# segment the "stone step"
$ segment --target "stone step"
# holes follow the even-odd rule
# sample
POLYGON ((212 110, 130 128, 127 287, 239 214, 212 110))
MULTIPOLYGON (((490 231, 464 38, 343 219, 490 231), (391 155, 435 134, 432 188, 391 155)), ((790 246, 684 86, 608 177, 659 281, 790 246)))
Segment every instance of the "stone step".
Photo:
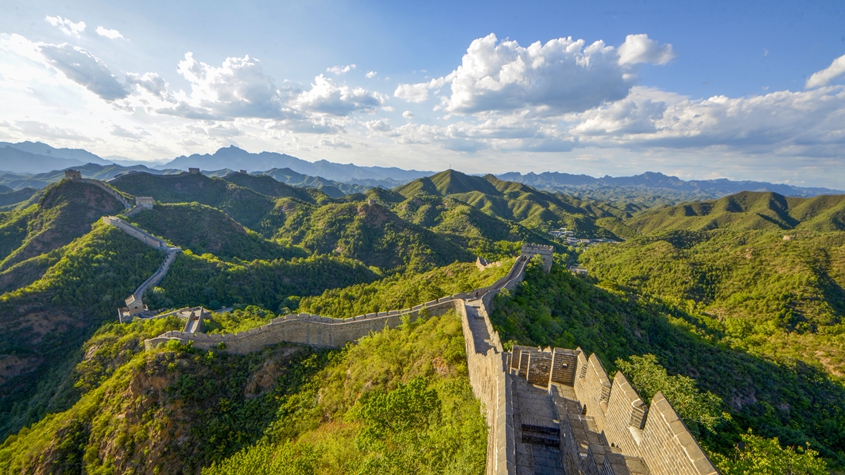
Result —
POLYGON ((524 419, 521 424, 522 430, 542 434, 552 434, 556 435, 560 434, 559 425, 553 421, 544 421, 533 419, 524 419))
POLYGON ((557 437, 551 437, 529 433, 522 433, 522 442, 524 443, 540 445, 558 447, 560 444, 560 439, 557 437))

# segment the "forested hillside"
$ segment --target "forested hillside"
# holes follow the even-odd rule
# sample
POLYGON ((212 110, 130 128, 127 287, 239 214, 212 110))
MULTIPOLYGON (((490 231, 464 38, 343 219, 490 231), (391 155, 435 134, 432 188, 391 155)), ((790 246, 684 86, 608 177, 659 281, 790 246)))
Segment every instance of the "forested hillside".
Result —
POLYGON ((741 457, 775 461, 795 456, 803 466, 845 470, 845 199, 839 195, 789 199, 773 193, 742 193, 715 200, 649 208, 649 200, 606 203, 545 191, 488 176, 469 176, 450 170, 391 189, 376 188, 349 195, 290 186, 270 177, 240 173, 159 175, 129 172, 109 184, 128 196, 153 196, 155 208, 124 215, 124 206, 96 186, 65 180, 44 190, 33 204, 0 213, 0 435, 0 473, 272 473, 283 469, 298 473, 482 473, 485 464, 486 426, 469 386, 460 320, 452 313, 371 335, 355 345, 329 351, 282 344, 243 356, 173 344, 145 353, 142 340, 185 326, 176 317, 117 324, 116 309, 161 263, 165 255, 99 220, 114 213, 181 249, 165 278, 142 297, 152 311, 200 305, 212 310, 231 308, 208 319, 205 332, 230 333, 256 328, 281 315, 303 311, 339 318, 412 306, 443 296, 486 286, 506 274, 526 241, 554 246, 556 264, 548 275, 532 263, 522 284, 496 298, 492 321, 508 345, 579 347, 597 354, 610 372, 622 368, 645 401, 659 389, 672 401, 709 455, 725 474, 738 474, 741 457), (624 243, 571 247, 548 232, 565 226, 579 237, 607 237, 624 243), (574 277, 566 267, 576 263, 588 269, 589 276, 574 277), (479 270, 474 262, 479 256, 495 263, 479 270))

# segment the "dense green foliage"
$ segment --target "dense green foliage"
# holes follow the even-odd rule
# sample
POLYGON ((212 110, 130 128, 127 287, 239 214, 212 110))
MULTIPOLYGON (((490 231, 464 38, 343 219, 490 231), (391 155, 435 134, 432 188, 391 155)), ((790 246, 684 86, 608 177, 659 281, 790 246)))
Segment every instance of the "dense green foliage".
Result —
POLYGON ((301 246, 315 253, 332 254, 355 259, 388 272, 405 270, 422 271, 451 263, 457 260, 468 261, 475 257, 465 249, 444 237, 400 218, 388 209, 376 203, 371 204, 366 202, 334 203, 318 207, 289 199, 281 199, 274 213, 284 216, 284 224, 274 236, 301 246))
POLYGON ((15 264, 58 248, 69 243, 74 239, 88 232, 92 223, 104 215, 117 213, 124 208, 116 199, 96 186, 68 180, 64 180, 46 190, 37 203, 17 212, 10 213, 0 225, 0 271, 7 269, 15 264))
POLYGON ((351 473, 482 473, 485 465, 486 443, 486 424, 469 387, 461 326, 454 312, 385 331, 360 340, 358 344, 348 346, 296 393, 284 398, 273 424, 262 441, 225 461, 202 471, 205 475, 252 473, 340 474, 351 473))
POLYGON ((236 185, 220 178, 212 178, 201 174, 155 175, 144 173, 130 173, 116 178, 109 183, 116 188, 134 196, 152 196, 156 201, 172 203, 185 203, 198 202, 222 210, 234 220, 251 229, 259 230, 259 224, 274 207, 274 199, 244 187, 236 185))
POLYGON ((235 263, 221 260, 210 254, 198 256, 188 250, 179 255, 165 278, 156 290, 149 295, 148 304, 151 308, 170 308, 176 306, 204 306, 212 309, 239 304, 252 304, 280 312, 285 307, 291 307, 289 297, 294 296, 318 295, 327 289, 347 286, 376 279, 378 275, 357 261, 322 255, 287 260, 279 259, 270 261, 260 260, 235 263))
POLYGON ((162 258, 160 253, 129 237, 115 228, 98 223, 93 231, 63 248, 61 256, 40 278, 29 285, 0 295, 0 313, 3 317, 0 335, 0 355, 10 355, 18 359, 21 375, 0 388, 3 403, 0 407, 0 433, 5 434, 16 431, 24 425, 38 420, 48 411, 60 410, 72 404, 78 394, 68 381, 82 344, 105 320, 115 318, 115 311, 139 284, 157 268, 162 258))
MULTIPOLYGON (((730 420, 724 420, 715 432, 703 430, 701 442, 710 453, 728 454, 748 427, 766 438, 777 437, 786 446, 803 446, 808 442, 835 466, 841 467, 845 461, 845 408, 841 403, 845 398, 845 388, 818 369, 795 360, 788 364, 771 361, 731 347, 724 334, 707 327, 709 321, 689 313, 685 309, 649 296, 641 296, 594 286, 587 280, 573 276, 560 266, 555 266, 549 274, 544 274, 539 264, 531 263, 525 280, 512 295, 503 294, 496 299, 496 308, 491 317, 503 339, 534 346, 580 347, 589 353, 595 352, 612 375, 617 368, 614 361, 652 353, 668 375, 689 375, 695 378, 697 386, 718 396, 724 403, 722 410, 730 413, 730 420)), ((683 380, 675 380, 675 386, 684 386, 683 380)), ((651 375, 659 380, 663 375, 651 375)))
POLYGON ((737 448, 727 456, 716 454, 714 458, 717 464, 724 475, 744 475, 748 474, 763 475, 828 475, 829 471, 824 460, 817 458, 818 452, 806 447, 781 447, 777 438, 767 439, 755 435, 750 431, 741 435, 741 442, 742 448, 737 448))
POLYGON ((641 238, 614 246, 602 246, 586 251, 581 262, 605 285, 632 292, 657 296, 697 315, 709 328, 722 334, 722 344, 785 362, 798 361, 813 365, 839 377, 845 376, 845 289, 845 232, 795 232, 785 241, 781 233, 754 231, 715 231, 702 232, 674 232, 641 238))
POLYGON ((245 228, 219 210, 197 203, 179 203, 177 204, 159 204, 152 210, 144 211, 134 215, 129 219, 132 223, 153 234, 161 237, 184 249, 189 249, 196 254, 211 253, 219 257, 249 261, 257 259, 271 260, 276 259, 289 259, 293 257, 303 257, 307 255, 303 250, 281 245, 265 239, 260 235, 245 228))
POLYGON ((339 318, 343 318, 375 312, 379 312, 407 308, 445 296, 489 286, 509 272, 514 260, 507 260, 497 267, 490 267, 480 272, 473 263, 457 263, 420 274, 408 273, 395 275, 367 284, 361 284, 345 288, 327 290, 319 296, 302 298, 298 307, 301 311, 339 318))
POLYGON ((561 227, 566 227, 577 232, 579 236, 596 237, 617 237, 605 227, 599 225, 598 218, 605 218, 604 224, 617 223, 632 215, 627 211, 607 204, 591 201, 585 201, 569 196, 541 191, 519 183, 503 181, 489 175, 482 177, 469 176, 453 170, 448 170, 432 176, 419 179, 398 187, 393 191, 409 199, 430 196, 448 197, 471 206, 490 216, 519 224, 527 228, 546 232, 561 227))

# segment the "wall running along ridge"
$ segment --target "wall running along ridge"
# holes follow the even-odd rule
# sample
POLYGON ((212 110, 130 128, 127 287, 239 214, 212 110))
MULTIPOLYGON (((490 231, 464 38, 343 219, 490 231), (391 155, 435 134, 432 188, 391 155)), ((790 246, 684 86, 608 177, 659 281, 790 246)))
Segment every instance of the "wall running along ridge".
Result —
MULTIPOLYGON (((121 230, 130 236, 150 246, 165 252, 165 259, 155 273, 142 283, 135 291, 132 295, 137 302, 142 302, 142 297, 147 290, 161 282, 165 277, 181 248, 175 247, 169 247, 165 241, 150 234, 114 216, 103 216, 103 222, 109 225, 114 226, 121 230)), ((128 310, 124 309, 118 309, 119 321, 122 323, 131 321, 131 316, 127 316, 128 310)))
POLYGON ((585 449, 575 440, 570 414, 560 414, 560 454, 565 454, 568 447, 576 452, 577 460, 567 473, 614 475, 633 474, 623 462, 632 459, 642 460, 647 466, 644 472, 654 475, 708 475, 718 473, 660 392, 653 398, 650 410, 638 397, 622 374, 618 372, 612 383, 595 355, 587 359, 581 350, 515 348, 513 353, 505 352, 489 317, 495 295, 504 288, 513 291, 524 278, 527 264, 535 254, 542 257, 546 271, 551 270, 552 246, 526 245, 509 273, 491 286, 434 300, 411 308, 338 319, 309 314, 290 315, 274 319, 262 327, 235 334, 211 334, 170 331, 144 342, 147 351, 169 341, 191 342, 196 349, 217 349, 238 354, 246 354, 280 342, 298 343, 319 347, 339 347, 375 332, 398 326, 404 318, 414 320, 422 314, 440 315, 454 309, 460 315, 465 342, 470 382, 475 397, 480 400, 489 427, 486 471, 488 475, 517 474, 517 442, 514 424, 514 378, 525 378, 534 385, 547 386, 549 400, 553 401, 558 390, 566 386, 577 395, 578 412, 585 411, 606 441, 613 444, 600 466, 586 464, 590 449, 601 450, 598 446, 589 446, 583 456, 576 451, 585 449))

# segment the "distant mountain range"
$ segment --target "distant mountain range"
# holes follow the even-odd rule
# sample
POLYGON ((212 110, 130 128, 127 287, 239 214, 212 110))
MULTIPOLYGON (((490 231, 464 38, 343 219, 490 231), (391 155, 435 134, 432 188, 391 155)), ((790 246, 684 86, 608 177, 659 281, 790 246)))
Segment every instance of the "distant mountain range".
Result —
POLYGON ((751 181, 733 181, 725 179, 686 181, 674 176, 668 176, 658 172, 647 172, 640 175, 625 177, 616 177, 606 176, 599 178, 588 176, 556 172, 532 173, 522 174, 518 171, 497 175, 502 180, 519 182, 540 189, 549 189, 563 191, 574 188, 591 189, 604 187, 646 188, 656 190, 660 189, 711 197, 720 197, 744 191, 766 191, 788 196, 806 197, 827 194, 841 194, 845 191, 815 187, 796 187, 790 185, 751 181))
MULTIPOLYGON (((40 188, 63 177, 62 170, 69 168, 81 169, 84 176, 106 180, 122 173, 141 171, 157 174, 170 174, 196 167, 211 175, 222 176, 232 170, 245 170, 249 172, 264 172, 285 183, 315 188, 334 187, 346 194, 363 191, 374 186, 389 189, 435 173, 430 171, 408 170, 392 167, 374 167, 335 163, 324 160, 311 162, 288 155, 272 152, 251 153, 234 146, 221 148, 212 154, 181 156, 169 161, 150 162, 145 165, 115 155, 105 159, 83 149, 56 148, 40 142, 0 143, 0 184, 15 189, 29 187, 40 188)), ((595 177, 558 172, 530 173, 510 172, 498 175, 499 179, 522 183, 540 189, 613 202, 630 200, 632 195, 649 194, 653 197, 642 201, 646 206, 702 199, 718 198, 743 191, 768 191, 787 196, 809 197, 825 194, 843 194, 845 191, 814 187, 799 187, 790 185, 751 181, 733 181, 725 179, 687 181, 655 172, 649 172, 629 177, 595 177)), ((336 194, 331 188, 325 188, 330 195, 336 194)))
POLYGON ((436 172, 428 171, 406 170, 394 167, 379 167, 359 166, 352 164, 341 164, 325 161, 309 162, 289 155, 272 152, 250 153, 234 146, 218 149, 214 154, 181 156, 167 163, 164 168, 186 169, 190 167, 196 167, 206 170, 225 168, 246 170, 250 172, 268 170, 275 168, 288 168, 300 174, 322 177, 330 180, 390 188, 418 178, 431 175, 436 172))

